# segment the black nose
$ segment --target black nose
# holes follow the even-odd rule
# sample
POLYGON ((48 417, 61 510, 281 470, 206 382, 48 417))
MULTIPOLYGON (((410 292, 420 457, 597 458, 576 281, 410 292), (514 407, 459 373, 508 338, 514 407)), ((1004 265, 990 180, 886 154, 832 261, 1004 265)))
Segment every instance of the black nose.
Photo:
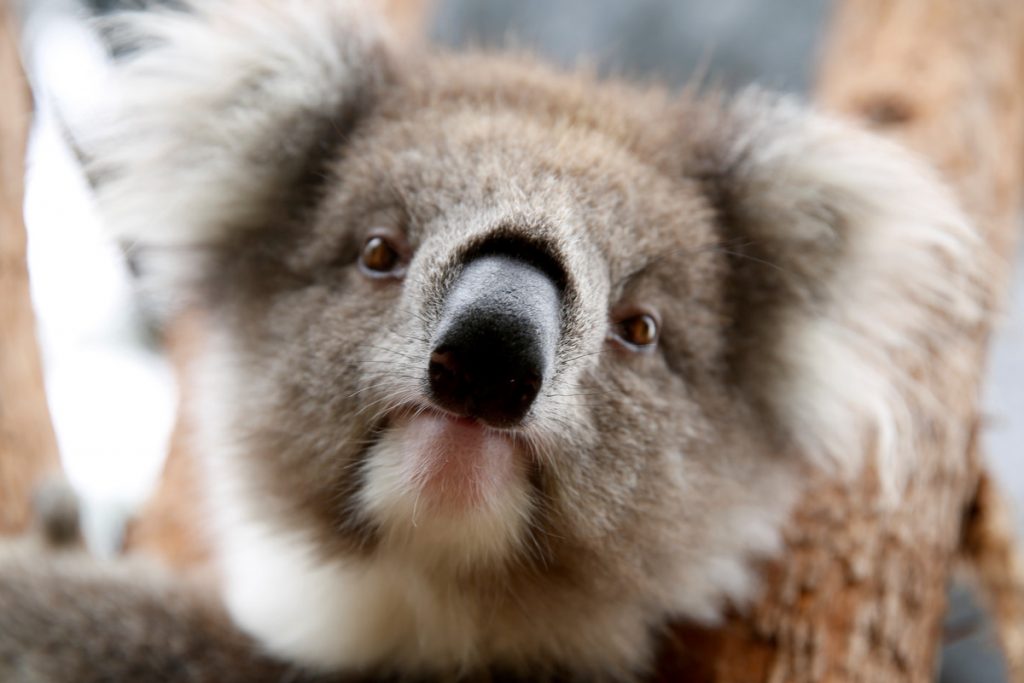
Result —
POLYGON ((429 364, 430 389, 433 400, 444 409, 462 416, 475 418, 495 426, 514 426, 525 417, 541 388, 554 359, 560 324, 560 294, 556 283, 542 270, 524 261, 505 255, 480 256, 467 264, 448 293, 429 364))

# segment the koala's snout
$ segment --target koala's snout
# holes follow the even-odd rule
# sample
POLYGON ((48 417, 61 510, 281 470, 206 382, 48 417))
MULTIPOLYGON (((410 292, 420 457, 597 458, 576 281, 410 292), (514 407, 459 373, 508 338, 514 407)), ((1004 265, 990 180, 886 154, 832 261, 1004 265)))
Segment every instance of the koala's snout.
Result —
POLYGON ((506 255, 479 256, 467 264, 448 293, 429 362, 430 397, 441 407, 460 416, 475 418, 494 426, 515 426, 526 416, 553 365, 560 328, 560 289, 548 274, 528 262, 506 255))

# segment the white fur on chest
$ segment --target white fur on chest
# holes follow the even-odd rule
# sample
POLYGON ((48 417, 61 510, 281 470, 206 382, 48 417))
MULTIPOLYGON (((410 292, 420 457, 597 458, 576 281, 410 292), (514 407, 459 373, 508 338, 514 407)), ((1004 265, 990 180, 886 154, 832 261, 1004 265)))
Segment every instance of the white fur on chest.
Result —
POLYGON ((494 662, 516 665, 538 659, 576 664, 597 671, 622 673, 633 668, 645 653, 646 628, 630 606, 619 604, 592 605, 585 616, 575 615, 571 624, 553 614, 516 615, 485 609, 455 584, 434 582, 420 569, 387 556, 369 560, 324 560, 316 558, 313 545, 294 534, 276 532, 252 522, 233 525, 219 549, 225 602, 235 622, 277 656, 323 670, 358 670, 382 666, 421 673, 436 672, 446 675, 494 662))
POLYGON ((313 546, 296 534, 276 533, 253 523, 236 526, 221 550, 226 603, 235 620, 277 655, 325 669, 352 668, 359 669, 383 663, 412 666, 450 664, 473 658, 477 628, 470 612, 461 605, 458 595, 441 595, 417 572, 387 560, 322 560, 315 557, 313 546))
POLYGON ((429 572, 402 555, 383 553, 370 559, 323 559, 312 540, 295 531, 286 531, 255 520, 229 486, 215 485, 215 508, 220 536, 218 550, 225 602, 234 621, 276 656, 323 670, 359 670, 374 667, 393 667, 401 671, 452 673, 495 662, 514 665, 536 661, 570 662, 594 671, 624 673, 645 659, 648 631, 644 619, 631 604, 589 604, 572 613, 550 606, 552 611, 535 612, 521 605, 484 606, 455 582, 430 577, 429 572))

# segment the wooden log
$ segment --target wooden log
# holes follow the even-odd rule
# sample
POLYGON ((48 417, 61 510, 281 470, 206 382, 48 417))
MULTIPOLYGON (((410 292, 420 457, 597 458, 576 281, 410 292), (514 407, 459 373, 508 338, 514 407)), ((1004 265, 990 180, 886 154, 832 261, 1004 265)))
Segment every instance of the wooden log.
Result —
POLYGON ((34 316, 30 299, 26 258, 26 238, 22 214, 26 142, 31 110, 31 97, 22 71, 16 46, 14 20, 7 5, 0 3, 0 535, 23 530, 27 520, 30 494, 40 480, 58 468, 57 446, 45 397, 41 363, 36 340, 34 316))
MULTIPOLYGON (((1000 521, 998 495, 988 480, 973 439, 965 443, 965 429, 976 424, 978 382, 982 376, 990 323, 917 363, 915 369, 929 382, 941 408, 920 413, 922 432, 927 436, 914 479, 895 507, 882 502, 871 471, 850 485, 821 481, 803 501, 787 532, 788 550, 782 561, 766 569, 767 590, 759 604, 714 632, 680 626, 666 648, 661 680, 689 680, 728 683, 839 681, 932 681, 938 656, 947 585, 959 557, 966 556, 984 590, 992 596, 1011 670, 1021 679, 1022 588, 1014 537, 1000 521)), ((932 161, 956 190, 996 257, 990 280, 993 308, 1006 290, 1024 184, 1024 4, 1016 0, 842 0, 835 15, 817 96, 823 107, 858 120, 905 143, 932 161)))

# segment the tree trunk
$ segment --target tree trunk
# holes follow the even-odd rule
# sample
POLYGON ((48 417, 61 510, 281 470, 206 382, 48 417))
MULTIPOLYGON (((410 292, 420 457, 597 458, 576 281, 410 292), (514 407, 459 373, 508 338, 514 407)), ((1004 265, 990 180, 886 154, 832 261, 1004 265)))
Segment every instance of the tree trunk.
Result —
MULTIPOLYGON (((895 508, 882 505, 871 471, 849 486, 821 481, 805 498, 787 531, 788 549, 782 561, 766 569, 767 590, 756 608, 713 632, 680 626, 665 650, 662 680, 691 680, 730 683, 837 681, 932 681, 939 651, 947 585, 958 558, 965 556, 992 602, 1012 673, 1021 680, 1022 583, 1013 535, 1000 516, 998 494, 984 474, 974 439, 963 440, 977 425, 977 396, 990 329, 987 325, 953 348, 945 347, 916 365, 944 408, 918 417, 928 437, 914 480, 895 508)), ((909 145, 934 163, 951 183, 997 258, 990 282, 994 309, 1006 291, 1024 181, 1024 4, 1018 0, 845 0, 839 3, 823 65, 817 100, 825 108, 860 121, 909 145)))
POLYGON ((425 38, 427 25, 435 0, 378 0, 383 8, 383 12, 400 40, 407 42, 421 41, 425 38))
POLYGON ((24 175, 24 160, 31 108, 31 98, 22 72, 16 47, 14 19, 6 6, 0 2, 0 535, 23 530, 28 517, 30 494, 40 480, 58 467, 57 448, 45 397, 41 364, 35 334, 35 323, 30 299, 26 258, 26 238, 22 214, 24 175))
POLYGON ((192 394, 187 366, 201 340, 202 321, 199 313, 185 313, 174 320, 168 329, 167 344, 179 383, 180 394, 175 426, 170 441, 168 454, 158 486, 139 515, 126 529, 125 550, 158 557, 166 564, 181 574, 207 573, 211 562, 211 543, 204 522, 208 517, 199 463, 193 455, 192 430, 189 419, 190 411, 184 409, 192 394))

